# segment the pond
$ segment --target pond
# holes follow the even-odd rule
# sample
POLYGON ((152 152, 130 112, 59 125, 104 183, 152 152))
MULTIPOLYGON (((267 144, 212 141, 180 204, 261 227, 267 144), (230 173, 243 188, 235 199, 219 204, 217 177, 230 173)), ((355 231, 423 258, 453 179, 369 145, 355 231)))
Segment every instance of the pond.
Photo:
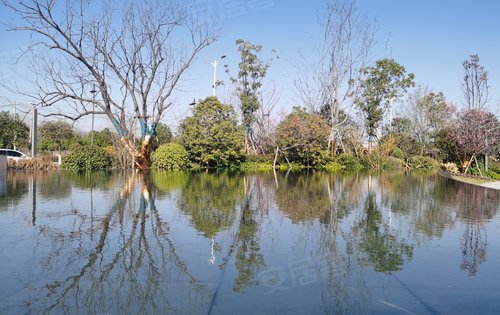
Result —
POLYGON ((0 197, 0 314, 42 313, 55 314, 415 314, 444 314, 497 313, 500 308, 500 192, 453 181, 434 174, 331 174, 320 172, 251 174, 219 172, 181 173, 94 173, 80 174, 55 172, 47 174, 8 173, 0 197))

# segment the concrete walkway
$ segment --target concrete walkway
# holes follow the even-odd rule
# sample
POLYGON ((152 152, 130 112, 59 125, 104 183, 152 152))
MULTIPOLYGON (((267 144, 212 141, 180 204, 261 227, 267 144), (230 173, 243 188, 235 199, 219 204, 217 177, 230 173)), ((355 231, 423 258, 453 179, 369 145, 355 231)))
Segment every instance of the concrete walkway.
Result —
POLYGON ((490 182, 479 184, 478 185, 485 187, 494 189, 499 190, 500 190, 500 181, 493 181, 495 182, 490 182))
POLYGON ((444 177, 454 180, 469 184, 474 185, 485 187, 497 190, 500 190, 500 181, 490 181, 482 183, 475 183, 464 181, 461 180, 456 177, 452 176, 453 175, 448 172, 446 172, 440 171, 439 174, 444 177))

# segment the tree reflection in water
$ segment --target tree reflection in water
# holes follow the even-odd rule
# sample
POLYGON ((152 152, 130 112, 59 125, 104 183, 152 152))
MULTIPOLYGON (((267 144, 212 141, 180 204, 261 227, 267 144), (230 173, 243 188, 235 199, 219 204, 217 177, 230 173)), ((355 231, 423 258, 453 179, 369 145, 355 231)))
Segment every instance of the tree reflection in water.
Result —
POLYGON ((496 191, 472 185, 468 185, 461 183, 454 183, 454 185, 447 187, 453 187, 453 192, 446 193, 446 198, 449 203, 457 214, 457 219, 462 220, 465 226, 462 238, 461 245, 462 260, 460 264, 461 269, 467 271, 470 276, 475 276, 478 271, 479 265, 486 261, 487 245, 487 234, 485 229, 487 222, 493 218, 500 207, 500 199, 496 191))
POLYGON ((0 210, 5 209, 16 206, 24 195, 28 193, 29 189, 29 180, 32 175, 23 174, 11 173, 7 173, 5 187, 5 195, 0 195, 0 210))
MULTIPOLYGON (((204 313, 225 303, 253 303, 262 301, 262 310, 272 313, 276 298, 287 298, 287 305, 293 307, 309 300, 315 313, 366 313, 372 310, 374 299, 380 297, 380 281, 394 284, 394 279, 404 273, 405 265, 410 259, 418 266, 415 248, 421 254, 440 242, 461 254, 458 265, 473 277, 486 260, 488 222, 495 219, 500 203, 498 192, 422 174, 330 174, 321 172, 278 174, 196 173, 104 174, 79 178, 77 175, 64 175, 61 179, 52 175, 10 178, 8 204, 31 205, 24 197, 37 191, 42 200, 33 208, 33 227, 29 227, 35 236, 32 257, 27 258, 36 270, 24 277, 19 276, 29 293, 22 295, 26 308, 19 313, 70 313, 77 308, 82 313, 204 313), (209 243, 213 252, 210 265, 203 253, 196 257, 190 254, 209 243), (460 243, 452 243, 448 235, 456 233, 462 236, 460 243), (218 305, 216 292, 221 288, 221 303, 218 305), (274 295, 265 295, 271 289, 274 295), (86 206, 90 198, 91 209, 86 206)), ((457 261, 446 261, 446 265, 457 265, 457 261)))
POLYGON ((306 173, 308 174, 292 173, 278 177, 279 188, 276 195, 276 202, 279 208, 290 218, 292 222, 297 223, 303 221, 311 220, 323 217, 330 206, 330 201, 327 184, 325 180, 325 173, 317 172, 306 173))
POLYGON ((411 259, 413 255, 413 246, 407 244, 405 240, 399 237, 384 220, 373 195, 369 193, 366 198, 365 203, 365 213, 362 218, 353 228, 353 234, 357 239, 357 246, 360 251, 359 261, 364 264, 370 264, 378 272, 389 273, 403 269, 405 259, 411 259))
MULTIPOLYGON (((261 221, 259 216, 263 208, 259 206, 260 202, 270 202, 263 199, 263 191, 260 180, 253 176, 248 176, 239 174, 202 172, 204 173, 191 173, 187 175, 187 182, 179 197, 179 208, 184 214, 188 215, 193 226, 206 238, 211 240, 212 250, 219 250, 215 240, 220 232, 236 225, 236 235, 227 255, 218 266, 221 270, 226 269, 234 252, 235 267, 237 272, 233 287, 234 292, 242 292, 245 288, 258 284, 258 274, 264 264, 263 254, 260 253, 259 232, 261 221)), ((212 252, 211 263, 215 263, 215 258, 212 252)))
POLYGON ((219 232, 232 226, 236 218, 236 213, 238 206, 242 204, 244 196, 244 186, 240 176, 233 176, 227 173, 204 173, 191 173, 187 174, 187 182, 179 197, 179 206, 180 210, 191 218, 191 222, 194 227, 207 238, 211 239, 216 236, 219 232))
POLYGON ((263 209, 255 206, 253 200, 256 191, 261 189, 256 188, 256 182, 253 176, 250 181, 247 176, 243 176, 243 180, 245 193, 245 199, 241 209, 240 219, 238 231, 235 243, 236 251, 235 260, 235 264, 238 274, 234 281, 233 290, 236 292, 241 292, 247 287, 259 284, 258 279, 258 274, 265 265, 264 256, 260 250, 260 242, 258 233, 260 228, 261 220, 257 220, 259 211, 263 209))
POLYGON ((39 312, 41 306, 46 305, 44 312, 55 313, 78 309, 83 313, 105 313, 109 312, 142 314, 149 313, 198 313, 211 297, 211 291, 192 276, 185 263, 177 254, 168 232, 168 223, 164 221, 155 205, 155 190, 151 184, 149 174, 123 174, 121 188, 114 203, 108 211, 96 219, 98 239, 93 246, 89 243, 91 232, 88 214, 78 214, 79 221, 68 235, 57 229, 46 226, 40 229, 39 242, 51 242, 51 248, 43 248, 36 254, 37 258, 44 266, 47 277, 61 272, 60 268, 71 276, 46 282, 40 287, 31 287, 37 297, 26 303, 30 311, 39 312), (137 193, 141 194, 137 201, 137 193), (74 268, 80 264, 79 270, 74 268), (132 220, 125 219, 128 215, 132 220))

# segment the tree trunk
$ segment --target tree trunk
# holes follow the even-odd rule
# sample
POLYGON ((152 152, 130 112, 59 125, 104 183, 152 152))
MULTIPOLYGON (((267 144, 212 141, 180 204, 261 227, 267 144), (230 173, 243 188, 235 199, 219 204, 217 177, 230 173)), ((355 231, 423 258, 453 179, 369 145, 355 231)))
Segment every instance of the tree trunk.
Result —
POLYGON ((257 155, 259 154, 253 138, 253 132, 249 134, 249 138, 252 145, 253 151, 254 149, 254 154, 257 155))
POLYGON ((62 162, 62 156, 61 147, 59 144, 58 151, 58 165, 61 166, 62 162))
POLYGON ((129 152, 129 154, 133 157, 135 169, 146 170, 151 168, 151 146, 154 138, 148 135, 141 141, 139 148, 136 148, 133 141, 127 137, 122 138, 121 141, 122 143, 129 152))
POLYGON ((249 133, 245 132, 244 144, 245 148, 245 154, 249 154, 248 141, 248 134, 249 133))

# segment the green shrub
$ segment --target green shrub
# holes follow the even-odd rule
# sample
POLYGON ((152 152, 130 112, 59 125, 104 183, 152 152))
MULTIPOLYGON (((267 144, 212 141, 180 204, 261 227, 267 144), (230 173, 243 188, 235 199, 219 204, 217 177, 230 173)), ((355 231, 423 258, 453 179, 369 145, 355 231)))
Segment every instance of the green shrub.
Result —
POLYGON ((291 162, 295 162, 307 166, 318 166, 324 164, 327 156, 327 146, 330 128, 324 119, 320 116, 315 114, 311 114, 300 108, 294 108, 293 112, 280 122, 276 128, 276 136, 278 140, 278 144, 280 148, 287 148, 284 152, 291 162))
POLYGON ((405 155, 403 151, 398 147, 394 147, 390 153, 390 157, 391 156, 395 158, 403 160, 405 159, 405 155))
POLYGON ((185 169, 189 166, 188 154, 187 150, 181 144, 177 143, 169 143, 160 146, 152 155, 152 160, 154 168, 175 170, 173 169, 185 169))
POLYGON ((469 169, 468 172, 469 173, 476 176, 480 176, 488 178, 495 180, 499 180, 500 178, 500 170, 498 162, 497 162, 493 160, 489 163, 488 172, 485 171, 484 164, 484 160, 480 159, 479 161, 478 159, 479 165, 479 170, 477 164, 473 163, 469 169))
POLYGON ((363 169, 363 165, 360 163, 359 159, 354 156, 347 154, 343 153, 345 154, 341 154, 334 158, 334 162, 340 164, 343 169, 350 170, 359 170, 363 169))
POLYGON ((287 170, 296 171, 306 169, 307 167, 308 166, 304 165, 294 162, 289 163, 291 164, 285 163, 281 163, 278 167, 279 170, 287 170))
POLYGON ((372 170, 380 170, 384 168, 385 167, 385 163, 388 156, 383 157, 375 153, 371 153, 373 154, 367 156, 363 158, 363 164, 364 168, 372 170))
POLYGON ((332 172, 336 172, 342 170, 342 165, 336 162, 328 162, 324 167, 326 171, 332 172))
POLYGON ((412 169, 425 170, 436 170, 440 168, 440 164, 438 161, 431 158, 430 157, 422 156, 417 155, 410 158, 410 164, 412 169))
POLYGON ((490 158, 489 161, 488 166, 489 164, 489 171, 492 171, 498 174, 500 174, 500 162, 490 158))
POLYGON ((244 162, 248 162, 265 163, 270 163, 272 164, 274 160, 274 154, 266 154, 262 155, 245 155, 244 160, 244 162))
POLYGON ((248 162, 244 162, 238 167, 242 170, 272 170, 273 167, 272 162, 250 162, 246 161, 248 162))
POLYGON ((486 177, 490 178, 494 180, 500 180, 500 173, 495 172, 491 170, 490 169, 487 173, 486 171, 486 177))
POLYGON ((189 161, 204 168, 215 168, 235 166, 240 164, 242 157, 243 142, 242 141, 244 135, 243 131, 238 125, 238 119, 236 114, 232 105, 224 104, 220 103, 216 97, 209 97, 196 105, 193 115, 183 120, 179 128, 180 136, 180 140, 188 152, 189 161))
POLYGON ((75 147, 70 153, 63 161, 62 166, 63 169, 76 171, 87 170, 102 170, 110 168, 112 164, 112 159, 111 155, 102 148, 95 146, 87 145, 75 147))
POLYGON ((474 164, 470 166, 468 170, 468 173, 476 176, 480 176, 485 174, 484 166, 479 168, 474 164))
POLYGON ((389 156, 384 162, 383 168, 386 169, 401 169, 404 167, 404 163, 403 159, 398 158, 391 156, 389 156))

